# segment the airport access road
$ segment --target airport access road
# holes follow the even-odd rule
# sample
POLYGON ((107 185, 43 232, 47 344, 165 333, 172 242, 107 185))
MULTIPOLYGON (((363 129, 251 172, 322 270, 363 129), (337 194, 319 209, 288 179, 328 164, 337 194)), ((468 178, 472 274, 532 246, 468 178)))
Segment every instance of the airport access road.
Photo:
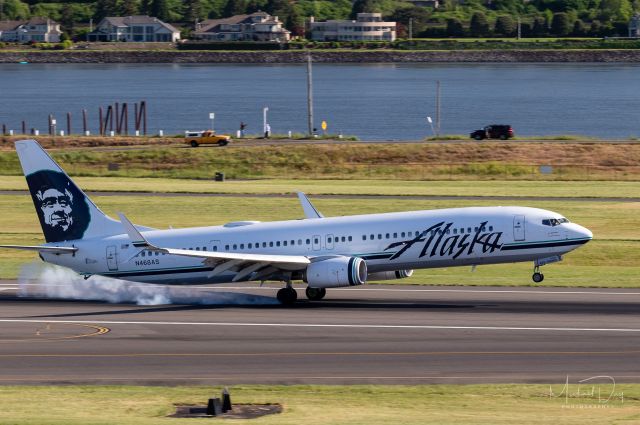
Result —
MULTIPOLYGON (((159 294, 175 302, 170 305, 109 304, 104 302, 43 299, 44 292, 63 293, 32 282, 21 289, 32 294, 27 298, 16 296, 19 285, 14 281, 0 281, 0 384, 226 384, 253 383, 390 384, 521 382, 564 383, 568 375, 571 380, 606 375, 620 382, 640 382, 640 289, 593 289, 466 287, 435 287, 392 285, 369 285, 357 288, 329 290, 325 302, 301 301, 295 308, 282 308, 274 303, 275 287, 236 286, 176 288, 159 294)), ((136 291, 129 289, 129 298, 137 298, 136 291)), ((149 288, 142 288, 149 303, 149 288)))

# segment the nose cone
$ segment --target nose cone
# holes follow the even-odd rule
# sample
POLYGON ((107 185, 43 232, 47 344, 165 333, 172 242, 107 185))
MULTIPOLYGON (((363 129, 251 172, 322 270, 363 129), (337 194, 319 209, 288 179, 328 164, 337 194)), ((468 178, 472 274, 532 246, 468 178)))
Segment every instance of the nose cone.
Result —
POLYGON ((591 240, 593 237, 593 233, 588 229, 580 225, 574 223, 570 223, 569 225, 569 229, 571 233, 571 238, 576 239, 584 239, 591 240))

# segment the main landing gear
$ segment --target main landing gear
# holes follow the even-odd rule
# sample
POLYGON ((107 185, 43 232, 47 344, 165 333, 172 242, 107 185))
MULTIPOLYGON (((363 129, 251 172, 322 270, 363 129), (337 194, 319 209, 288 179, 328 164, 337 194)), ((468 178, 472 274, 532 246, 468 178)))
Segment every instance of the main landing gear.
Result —
POLYGON ((540 272, 540 266, 536 265, 534 267, 534 272, 532 276, 532 278, 533 282, 537 283, 541 283, 544 279, 544 275, 540 272))
POLYGON ((297 293, 296 291, 289 282, 286 287, 281 289, 277 293, 277 298, 280 303, 285 306, 291 306, 296 303, 297 297, 297 293))
POLYGON ((307 287, 305 293, 308 299, 313 301, 317 301, 321 300, 325 297, 326 293, 326 289, 324 288, 317 288, 307 287))

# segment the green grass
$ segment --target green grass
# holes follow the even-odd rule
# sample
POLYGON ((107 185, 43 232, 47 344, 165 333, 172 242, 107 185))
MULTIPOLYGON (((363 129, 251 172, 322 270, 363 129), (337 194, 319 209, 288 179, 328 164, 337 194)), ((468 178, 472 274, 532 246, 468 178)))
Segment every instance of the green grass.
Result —
MULTIPOLYGON (((232 424, 301 424, 312 425, 335 424, 365 425, 390 424, 529 424, 551 423, 566 424, 637 423, 640 419, 640 384, 617 384, 614 391, 624 396, 623 402, 619 396, 606 403, 599 403, 591 397, 572 397, 566 402, 563 397, 550 397, 550 388, 557 396, 562 390, 563 378, 559 376, 559 382, 551 385, 454 385, 387 386, 383 385, 335 386, 306 385, 284 386, 238 386, 230 388, 233 403, 278 403, 284 406, 283 413, 250 420, 232 420, 232 424)), ((165 416, 174 412, 174 404, 204 404, 208 398, 219 392, 221 388, 203 387, 72 386, 58 386, 26 387, 0 386, 0 423, 16 425, 50 425, 157 424, 168 423, 177 425, 220 421, 213 419, 170 419, 165 416)), ((612 386, 601 385, 602 392, 611 393, 612 386)), ((569 389, 577 390, 577 384, 569 389)))
MULTIPOLYGON (((336 194, 343 195, 447 196, 516 197, 565 198, 569 197, 588 198, 640 198, 640 182, 632 181, 566 181, 562 182, 517 180, 507 182, 501 181, 483 181, 480 185, 476 180, 443 181, 349 180, 266 179, 252 180, 228 180, 222 183, 211 180, 176 179, 162 178, 92 177, 73 177, 79 186, 88 191, 109 191, 201 193, 239 194, 291 194, 299 189, 310 195, 336 194)), ((27 190, 26 182, 23 176, 0 176, 0 190, 27 190)))
MULTIPOLYGON (((151 149, 102 150, 69 146, 64 149, 50 149, 51 154, 71 175, 80 176, 191 178, 211 179, 216 172, 224 172, 228 178, 239 179, 291 178, 357 180, 371 179, 418 180, 640 180, 640 144, 634 143, 617 144, 605 143, 582 144, 569 142, 559 143, 542 142, 536 143, 509 142, 365 144, 354 142, 339 144, 300 144, 240 145, 226 148, 206 147, 195 149, 184 147, 155 147, 151 149), (551 165, 553 173, 543 174, 540 165, 551 165)), ((0 153, 0 175, 21 175, 21 169, 15 152, 3 149, 0 153)))
MULTIPOLYGON (((562 263, 545 266, 545 286, 640 287, 640 227, 637 219, 640 203, 624 202, 525 201, 517 204, 555 210, 594 231, 595 240, 566 256, 562 263)), ((224 224, 228 221, 251 219, 265 221, 301 218, 302 214, 298 201, 292 198, 221 198, 185 197, 175 198, 140 196, 106 196, 93 199, 103 210, 114 217, 117 211, 123 211, 133 222, 159 228, 224 224)), ((462 285, 530 285, 531 263, 479 266, 473 274, 468 267, 461 268, 433 269, 417 271, 414 277, 397 282, 439 285, 447 284, 462 285)), ((483 200, 479 201, 458 200, 444 201, 405 199, 351 199, 319 199, 314 202, 318 209, 328 216, 470 206, 482 206, 497 205, 496 201, 483 200)), ((30 197, 22 195, 0 196, 0 216, 4 217, 0 230, 0 244, 37 244, 42 242, 41 230, 30 197)), ((21 264, 37 259, 34 254, 20 251, 4 251, 0 261, 0 278, 13 278, 18 275, 21 264)))

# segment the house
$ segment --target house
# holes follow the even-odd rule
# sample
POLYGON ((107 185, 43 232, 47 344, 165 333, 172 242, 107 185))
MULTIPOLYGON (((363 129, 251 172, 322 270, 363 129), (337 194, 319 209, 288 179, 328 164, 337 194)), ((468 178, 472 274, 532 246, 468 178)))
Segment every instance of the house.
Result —
POLYGON ((309 27, 312 40, 317 41, 392 41, 396 40, 396 22, 388 22, 382 21, 382 17, 380 13, 358 13, 356 21, 350 20, 331 20, 324 22, 315 22, 313 17, 310 18, 309 27))
POLYGON ((96 29, 87 35, 87 41, 101 41, 105 42, 114 41, 139 42, 177 42, 180 38, 180 31, 171 25, 164 22, 156 18, 143 15, 145 16, 111 17, 106 17, 101 20, 96 29))
POLYGON ((196 24, 196 29, 193 35, 195 39, 214 41, 261 41, 288 42, 291 37, 291 32, 283 27, 277 16, 272 16, 265 12, 259 11, 251 14, 237 15, 222 19, 206 20, 200 23, 196 24))
POLYGON ((640 37, 640 14, 635 14, 631 19, 628 25, 628 37, 640 37))
POLYGON ((60 29, 60 24, 50 19, 42 17, 34 17, 27 21, 0 21, 0 41, 5 42, 18 42, 22 43, 33 42, 47 42, 56 43, 60 42, 60 38, 62 33, 60 29))

